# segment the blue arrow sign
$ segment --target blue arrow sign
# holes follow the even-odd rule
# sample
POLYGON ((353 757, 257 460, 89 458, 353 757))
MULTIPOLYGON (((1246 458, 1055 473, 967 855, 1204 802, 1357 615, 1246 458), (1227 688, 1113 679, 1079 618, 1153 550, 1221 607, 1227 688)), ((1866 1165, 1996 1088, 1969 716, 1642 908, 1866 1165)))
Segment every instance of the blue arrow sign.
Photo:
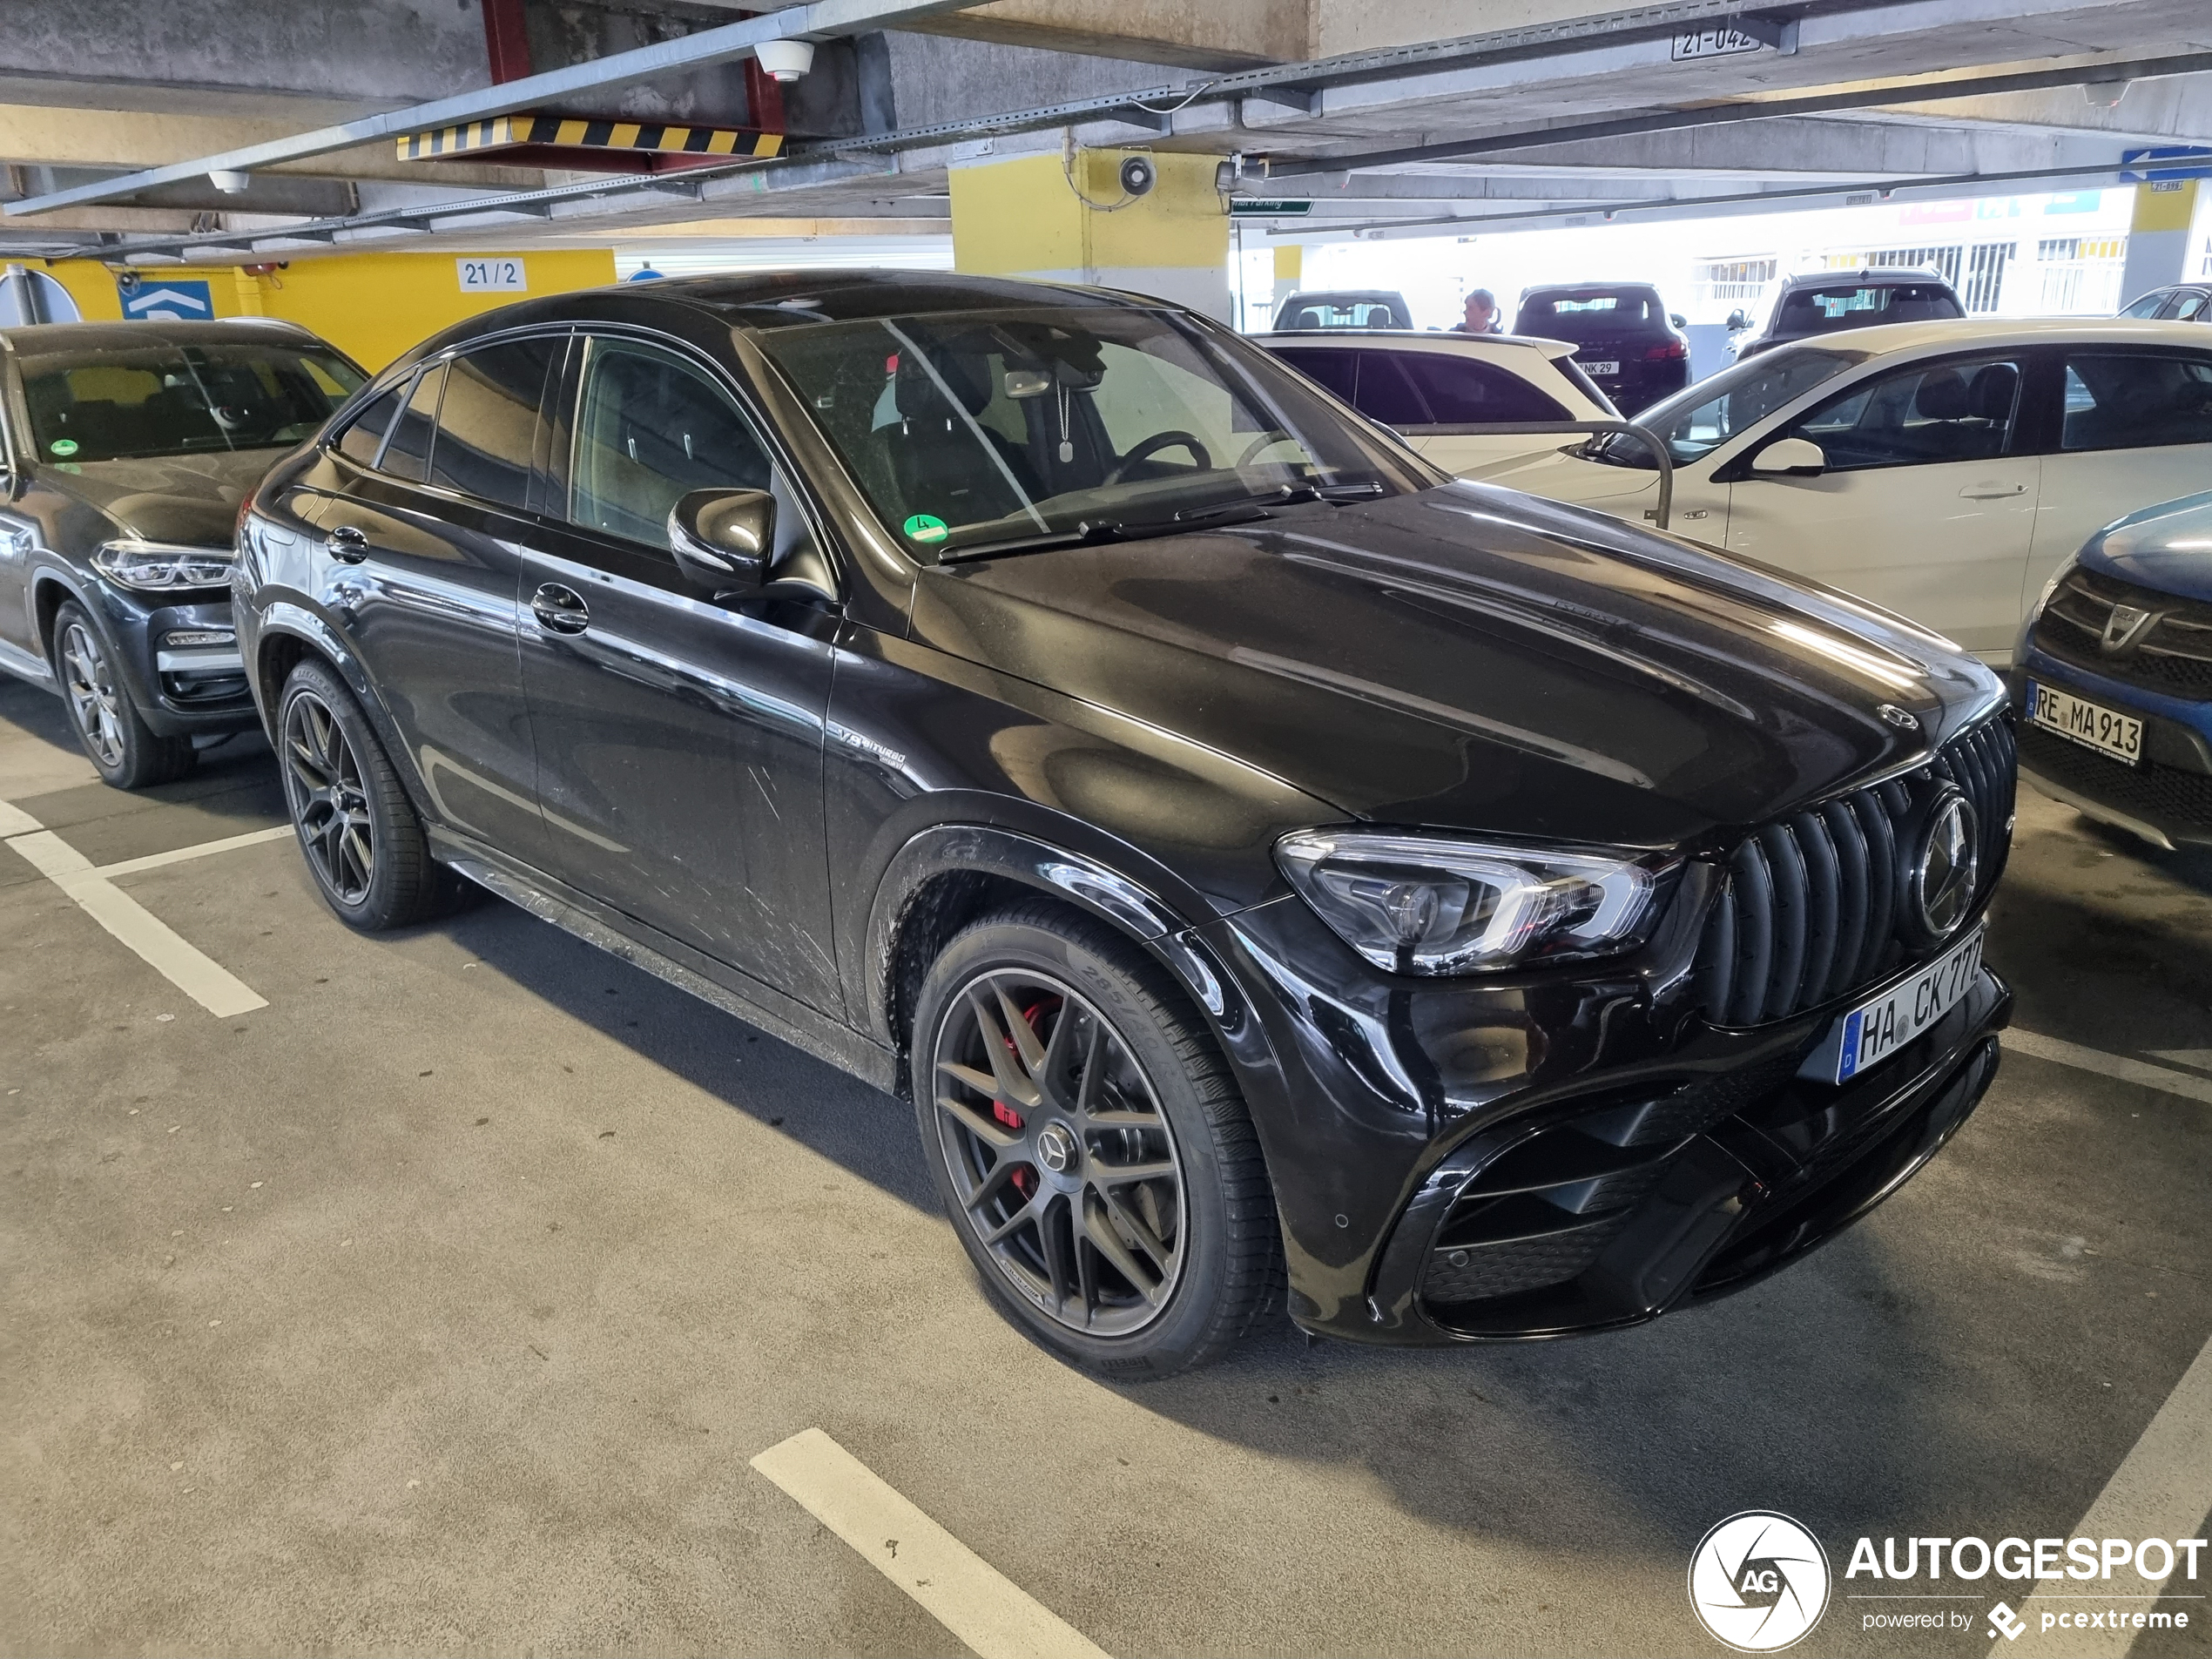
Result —
POLYGON ((210 285, 206 280, 166 280, 155 283, 142 282, 132 291, 121 294, 123 312, 126 320, 209 320, 213 315, 210 285))
POLYGON ((2126 183, 2163 182, 2212 176, 2212 148, 2199 146, 2165 146, 2124 150, 2122 153, 2121 179, 2126 183))

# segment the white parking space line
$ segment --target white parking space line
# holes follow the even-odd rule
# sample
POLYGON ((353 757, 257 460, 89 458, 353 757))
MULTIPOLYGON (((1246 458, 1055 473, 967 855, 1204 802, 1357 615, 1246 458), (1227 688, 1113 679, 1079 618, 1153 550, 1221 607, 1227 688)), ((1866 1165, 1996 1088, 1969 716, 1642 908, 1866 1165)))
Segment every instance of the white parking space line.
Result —
POLYGON ((110 878, 165 867, 214 854, 291 838, 295 832, 287 824, 97 867, 93 873, 110 878))
POLYGON ((226 1018, 267 1006, 266 1000, 172 931, 113 884, 82 854, 18 808, 0 802, 0 838, 67 895, 106 931, 211 1014, 226 1018))
POLYGON ((2045 1061, 2078 1069, 2212 1104, 2212 1080, 2013 1028, 2001 1034, 2002 1047, 2045 1061))
MULTIPOLYGON (((2141 1540, 2156 1537, 2169 1541, 2201 1536, 2198 1527, 2212 1511, 2212 1343, 2208 1342, 2070 1536, 2077 1538, 2141 1540)), ((2129 1652, 2138 1631, 2094 1627, 2053 1631, 2065 1652, 2080 1659, 2119 1659, 2129 1652)), ((2018 1611, 2030 1630, 2040 1635, 2041 1615, 2095 1606, 2080 1592, 2091 1587, 2064 1578, 2031 1594, 2018 1611)), ((2146 1581, 2132 1568, 2116 1570, 2112 1587, 2133 1598, 2158 1594, 2172 1577, 2146 1581)), ((1991 1647, 1991 1655, 2035 1650, 2000 1638, 1991 1647)), ((2204 1589, 2208 1561, 2199 1551, 2195 1590, 2204 1589)), ((2132 1611, 2151 1606, 2145 1599, 2114 1603, 2132 1611)), ((2192 1612, 2192 1625, 2202 1616, 2192 1612)))
POLYGON ((753 1457, 750 1464, 877 1568, 982 1659, 1107 1659, 1103 1650, 985 1561, 819 1429, 809 1428, 753 1457))

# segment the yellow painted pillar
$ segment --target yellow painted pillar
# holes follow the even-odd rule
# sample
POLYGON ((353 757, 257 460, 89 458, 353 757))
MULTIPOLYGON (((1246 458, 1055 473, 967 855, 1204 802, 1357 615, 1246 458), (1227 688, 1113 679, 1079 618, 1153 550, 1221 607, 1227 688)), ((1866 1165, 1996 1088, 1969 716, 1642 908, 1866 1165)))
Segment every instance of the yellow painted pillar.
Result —
POLYGON ((2144 293, 2185 280, 2191 228, 2198 198, 2199 180, 2187 179, 2137 184, 2122 280, 2123 304, 2129 303, 2144 293))
POLYGON ((949 176, 956 266, 962 273, 1032 277, 1123 288, 1177 301, 1224 321, 1231 320, 1227 205, 1214 186, 1217 157, 1108 150, 1077 150, 955 166, 949 176), (1140 195, 1123 187, 1123 165, 1139 153, 1154 172, 1153 187, 1140 195))

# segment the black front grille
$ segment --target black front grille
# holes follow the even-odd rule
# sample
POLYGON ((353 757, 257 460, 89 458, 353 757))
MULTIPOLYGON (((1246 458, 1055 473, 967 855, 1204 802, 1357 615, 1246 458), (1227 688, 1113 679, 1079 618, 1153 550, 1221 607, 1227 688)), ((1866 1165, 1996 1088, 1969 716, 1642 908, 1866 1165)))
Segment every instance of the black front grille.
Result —
POLYGON ((2161 823, 2181 823, 2212 826, 2212 776, 2149 762, 2132 766, 2031 724, 2021 730, 2020 759, 2035 772, 2057 786, 2101 803, 2161 823))
POLYGON ((2077 567, 2064 577, 2035 623, 2033 644, 2053 656, 2123 683, 2192 699, 2212 698, 2212 604, 2182 599, 2077 567), (2114 606, 2124 604, 2150 612, 2151 617, 2118 651, 2106 652, 2101 643, 2114 606))
POLYGON ((2007 851, 2013 806, 2015 752, 2010 719, 2001 716, 1954 738, 1925 767, 1757 828, 1730 854, 1724 887, 1709 917, 1696 963, 1701 1007, 1716 1024, 1743 1028, 1785 1018, 1873 984, 1902 967, 1922 948, 1907 920, 1905 868, 1913 840, 1942 784, 1954 784, 1975 807, 1981 839, 1976 905, 1998 879, 2007 851))

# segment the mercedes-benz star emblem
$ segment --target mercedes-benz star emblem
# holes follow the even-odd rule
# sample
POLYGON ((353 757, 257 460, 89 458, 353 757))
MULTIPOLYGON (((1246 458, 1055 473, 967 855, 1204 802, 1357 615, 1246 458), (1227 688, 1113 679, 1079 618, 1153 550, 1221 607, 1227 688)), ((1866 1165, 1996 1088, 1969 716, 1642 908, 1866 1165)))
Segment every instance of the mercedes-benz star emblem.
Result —
POLYGON ((2117 652, 2126 648, 2133 640, 2150 615, 2147 609, 2116 603, 2108 615, 2101 639, 2101 649, 2107 652, 2117 652))
POLYGON ((1979 855, 1978 817, 1970 800, 1953 789, 1939 798, 1930 813, 1912 867, 1911 893, 1923 928, 1937 942, 1948 938, 1966 919, 1973 902, 1977 884, 1979 855))
POLYGON ((1064 1173, 1075 1161, 1076 1150, 1072 1136, 1064 1127, 1054 1123, 1041 1132, 1036 1141, 1036 1151, 1039 1162, 1052 1173, 1064 1173))

